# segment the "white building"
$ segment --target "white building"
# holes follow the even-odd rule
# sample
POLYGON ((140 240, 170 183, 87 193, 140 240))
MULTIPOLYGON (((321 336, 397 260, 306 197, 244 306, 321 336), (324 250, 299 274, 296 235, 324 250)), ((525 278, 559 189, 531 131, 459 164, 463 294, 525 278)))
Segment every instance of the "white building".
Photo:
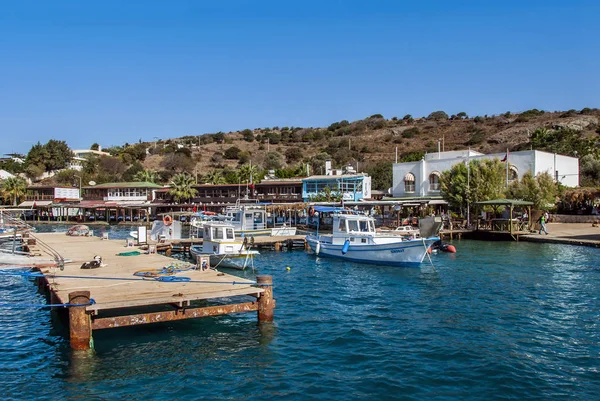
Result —
POLYGON ((106 152, 103 152, 99 146, 98 150, 85 149, 83 150, 72 150, 73 157, 68 167, 66 168, 81 171, 84 163, 88 157, 88 156, 92 154, 98 156, 110 156, 110 154, 106 152))
POLYGON ((508 180, 520 179, 527 171, 531 171, 534 175, 545 172, 550 173, 557 182, 569 187, 579 187, 579 162, 578 158, 533 150, 521 151, 506 153, 484 154, 470 150, 451 151, 426 154, 422 161, 399 163, 393 164, 393 179, 392 196, 402 198, 428 198, 440 196, 440 183, 439 178, 442 172, 449 170, 457 163, 466 163, 470 160, 497 159, 503 160, 507 156, 508 168, 508 180))

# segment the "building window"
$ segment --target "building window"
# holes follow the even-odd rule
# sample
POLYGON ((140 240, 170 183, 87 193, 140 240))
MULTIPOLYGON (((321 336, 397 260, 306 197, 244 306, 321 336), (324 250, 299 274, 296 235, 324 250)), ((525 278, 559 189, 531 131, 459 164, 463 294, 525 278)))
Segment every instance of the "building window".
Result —
POLYGON ((440 191, 440 173, 436 171, 433 171, 429 176, 429 190, 432 191, 440 191))
POLYGON ((405 191, 406 193, 410 193, 415 192, 415 176, 411 173, 407 173, 404 178, 405 191))

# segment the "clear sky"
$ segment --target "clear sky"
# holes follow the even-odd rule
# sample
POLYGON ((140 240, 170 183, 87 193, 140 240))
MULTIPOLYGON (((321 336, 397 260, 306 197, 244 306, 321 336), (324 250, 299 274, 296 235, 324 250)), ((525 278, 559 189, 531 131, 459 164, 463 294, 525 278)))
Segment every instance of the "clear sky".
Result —
POLYGON ((531 109, 560 110, 600 107, 600 0, 481 0, 477 1, 377 0, 352 1, 338 0, 230 0, 156 1, 144 0, 60 1, 0 0, 0 153, 27 152, 36 141, 65 140, 72 149, 87 148, 96 141, 105 147, 124 143, 251 128, 281 126, 321 127, 343 119, 354 121, 379 112, 387 118, 406 115, 425 116, 438 109, 450 114, 464 111, 473 116, 531 109))

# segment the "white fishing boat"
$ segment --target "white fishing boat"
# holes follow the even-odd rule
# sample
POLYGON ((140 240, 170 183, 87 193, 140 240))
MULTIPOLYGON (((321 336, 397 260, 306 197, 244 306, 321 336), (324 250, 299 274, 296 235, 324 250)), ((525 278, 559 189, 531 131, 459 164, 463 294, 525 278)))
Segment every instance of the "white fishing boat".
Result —
POLYGON ((267 225, 268 214, 266 209, 266 205, 257 203, 242 203, 238 200, 235 206, 226 207, 225 215, 234 227, 237 233, 240 234, 255 236, 287 236, 296 234, 296 227, 286 224, 269 228, 267 225))
POLYGON ((205 222, 203 225, 203 245, 191 245, 190 252, 194 257, 206 255, 210 257, 210 264, 212 268, 222 267, 243 270, 248 266, 254 266, 254 257, 260 253, 258 251, 249 249, 247 245, 248 239, 241 240, 235 238, 235 229, 232 224, 224 222, 205 222))
POLYGON ((309 235, 305 238, 312 249, 318 257, 333 257, 355 262, 393 266, 417 266, 422 263, 430 246, 439 239, 438 235, 442 224, 441 216, 420 219, 420 230, 422 237, 410 239, 391 233, 377 233, 375 229, 375 222, 373 218, 365 215, 355 214, 348 214, 340 211, 333 214, 333 234, 321 235, 309 235))

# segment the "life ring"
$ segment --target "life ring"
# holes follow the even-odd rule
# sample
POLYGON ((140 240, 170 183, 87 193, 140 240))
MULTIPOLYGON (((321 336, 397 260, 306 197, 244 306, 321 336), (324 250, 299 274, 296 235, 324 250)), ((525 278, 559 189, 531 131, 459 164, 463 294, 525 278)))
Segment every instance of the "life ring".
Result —
POLYGON ((315 211, 313 207, 311 206, 308 210, 309 216, 312 217, 315 215, 315 211))
POLYGON ((171 216, 169 215, 165 215, 163 219, 163 221, 164 225, 169 226, 171 225, 173 220, 171 216))

